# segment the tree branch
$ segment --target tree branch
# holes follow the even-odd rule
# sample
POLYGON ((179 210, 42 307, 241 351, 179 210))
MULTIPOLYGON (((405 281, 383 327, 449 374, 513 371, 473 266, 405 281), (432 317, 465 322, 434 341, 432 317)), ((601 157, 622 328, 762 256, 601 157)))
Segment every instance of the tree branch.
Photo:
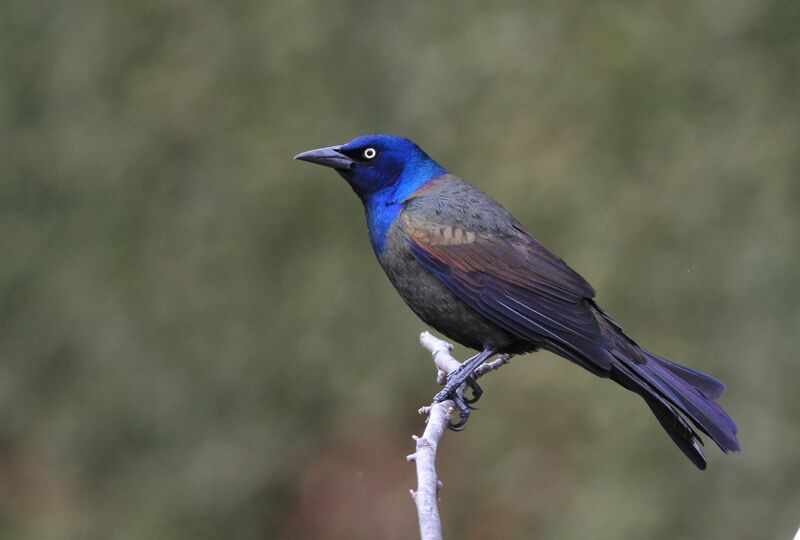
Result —
MULTIPOLYGON (((437 476, 435 464, 437 448, 440 440, 454 414, 454 404, 451 399, 420 408, 418 413, 428 415, 427 424, 421 437, 412 436, 416 443, 416 453, 407 456, 407 461, 415 461, 417 476, 417 491, 410 490, 417 507, 421 540, 442 540, 441 522, 438 510, 438 492, 442 485, 437 476)), ((437 368, 437 383, 444 386, 448 374, 458 368, 462 364, 451 355, 452 345, 432 335, 428 332, 423 332, 420 336, 420 344, 432 353, 433 360, 437 368)), ((475 379, 499 368, 510 360, 511 355, 502 355, 494 361, 482 364, 474 373, 475 379)), ((465 384, 456 391, 462 396, 465 384)))

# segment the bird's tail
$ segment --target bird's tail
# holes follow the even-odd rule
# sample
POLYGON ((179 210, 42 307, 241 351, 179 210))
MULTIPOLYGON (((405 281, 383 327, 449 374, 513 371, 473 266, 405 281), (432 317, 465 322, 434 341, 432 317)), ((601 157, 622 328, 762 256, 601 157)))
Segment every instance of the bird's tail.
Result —
POLYGON ((740 451, 736 436, 737 430, 735 422, 714 400, 720 396, 725 388, 721 382, 706 374, 677 364, 639 348, 643 362, 633 360, 615 350, 610 377, 618 383, 642 396, 662 426, 677 445, 698 468, 706 469, 706 462, 700 447, 702 441, 692 425, 710 437, 725 453, 740 451))

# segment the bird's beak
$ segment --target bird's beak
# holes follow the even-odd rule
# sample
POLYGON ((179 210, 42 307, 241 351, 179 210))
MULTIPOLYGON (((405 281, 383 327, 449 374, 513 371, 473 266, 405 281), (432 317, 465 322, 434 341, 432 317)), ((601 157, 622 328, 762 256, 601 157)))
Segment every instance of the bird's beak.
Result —
POLYGON ((349 170, 355 162, 344 154, 340 152, 340 147, 336 146, 322 148, 306 151, 295 156, 294 159, 317 164, 341 170, 349 170))

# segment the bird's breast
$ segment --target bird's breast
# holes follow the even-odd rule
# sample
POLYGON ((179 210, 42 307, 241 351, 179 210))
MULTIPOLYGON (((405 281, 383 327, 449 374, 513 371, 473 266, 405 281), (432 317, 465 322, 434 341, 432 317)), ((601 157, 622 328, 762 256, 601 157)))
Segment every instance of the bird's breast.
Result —
MULTIPOLYGON (((479 350, 488 344, 502 349, 510 346, 516 340, 505 331, 493 324, 458 298, 441 282, 432 274, 418 263, 410 247, 410 230, 407 225, 408 218, 401 213, 387 229, 384 248, 381 252, 376 251, 380 263, 392 283, 407 305, 427 324, 454 340, 466 346, 479 350)), ((465 232, 456 233, 452 227, 448 237, 462 242, 469 240, 465 232)))

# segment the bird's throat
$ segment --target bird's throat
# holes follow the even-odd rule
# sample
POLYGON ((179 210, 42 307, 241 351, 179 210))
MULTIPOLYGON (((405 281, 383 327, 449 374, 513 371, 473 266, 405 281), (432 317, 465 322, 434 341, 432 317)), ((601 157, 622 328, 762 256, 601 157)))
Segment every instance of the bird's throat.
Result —
POLYGON ((396 220, 404 205, 408 200, 435 183, 438 178, 442 177, 443 171, 437 164, 434 173, 425 175, 416 174, 416 178, 421 180, 406 179, 391 186, 384 190, 379 191, 362 198, 365 209, 370 239, 376 255, 381 256, 386 246, 387 235, 392 224, 396 220))
POLYGON ((389 229, 403 208, 404 200, 399 202, 387 199, 379 199, 374 197, 364 201, 366 215, 369 235, 371 243, 376 255, 380 256, 384 251, 386 247, 387 236, 389 229))

